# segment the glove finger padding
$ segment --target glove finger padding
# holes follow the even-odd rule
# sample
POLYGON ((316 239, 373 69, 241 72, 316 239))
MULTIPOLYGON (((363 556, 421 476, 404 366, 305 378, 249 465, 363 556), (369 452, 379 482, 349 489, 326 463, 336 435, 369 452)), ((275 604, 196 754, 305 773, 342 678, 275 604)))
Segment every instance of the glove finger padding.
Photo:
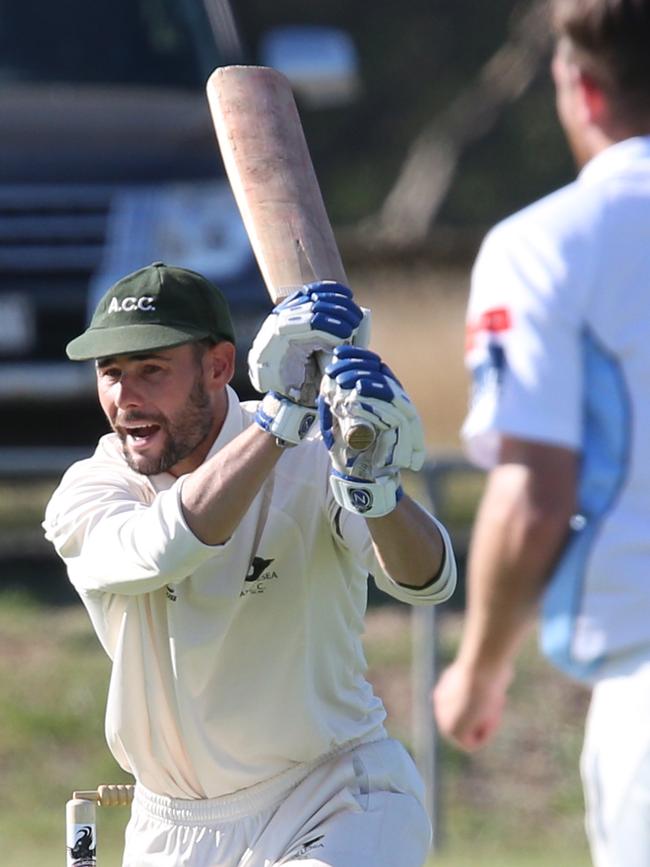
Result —
POLYGON ((331 441, 330 449, 335 467, 342 472, 354 471, 355 465, 369 465, 376 474, 386 467, 402 468, 417 471, 422 467, 426 456, 423 431, 418 412, 392 372, 375 353, 355 347, 342 347, 334 352, 335 361, 327 367, 321 384, 319 408, 321 415, 321 429, 326 442, 331 441), (341 429, 345 429, 347 420, 364 421, 373 426, 377 434, 374 444, 365 452, 359 453, 348 448, 341 434, 341 429), (323 415, 323 405, 328 407, 332 418, 331 433, 327 433, 323 426, 327 423, 327 414, 323 415))
POLYGON ((352 299, 352 294, 348 288, 332 280, 307 285, 276 306, 264 322, 253 343, 248 356, 249 375, 254 388, 260 392, 274 391, 302 404, 315 405, 321 375, 317 357, 320 352, 330 354, 334 348, 344 342, 353 340, 364 319, 364 313, 352 299))

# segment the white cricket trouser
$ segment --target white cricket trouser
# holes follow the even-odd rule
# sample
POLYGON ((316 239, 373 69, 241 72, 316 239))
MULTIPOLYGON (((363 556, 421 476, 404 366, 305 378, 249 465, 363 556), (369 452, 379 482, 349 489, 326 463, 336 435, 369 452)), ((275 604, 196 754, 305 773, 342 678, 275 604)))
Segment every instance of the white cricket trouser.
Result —
POLYGON ((423 783, 410 757, 402 745, 391 738, 362 745, 322 762, 291 788, 271 780, 235 794, 211 800, 180 800, 159 796, 137 785, 131 818, 127 827, 123 867, 274 867, 280 865, 306 867, 422 867, 431 844, 431 824, 422 803, 423 783))
POLYGON ((581 767, 587 810, 586 826, 595 867, 650 867, 650 661, 633 674, 610 678, 596 684, 588 713, 581 767))

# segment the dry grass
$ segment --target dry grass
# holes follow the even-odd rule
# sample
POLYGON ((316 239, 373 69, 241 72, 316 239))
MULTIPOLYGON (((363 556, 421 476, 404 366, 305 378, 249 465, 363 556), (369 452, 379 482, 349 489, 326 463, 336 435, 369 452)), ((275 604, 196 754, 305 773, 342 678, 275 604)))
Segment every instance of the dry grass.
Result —
POLYGON ((350 272, 350 281, 358 301, 372 310, 372 346, 395 371, 418 408, 424 424, 427 443, 430 449, 454 450, 459 447, 458 432, 467 404, 467 378, 463 365, 464 316, 469 282, 469 268, 443 269, 414 264, 410 269, 406 267, 360 268, 350 272))
MULTIPOLYGON (((0 612, 0 679, 3 684, 3 700, 0 704, 0 774, 4 783, 0 797, 0 838, 4 842, 3 863, 37 867, 55 867, 63 862, 63 807, 73 789, 129 779, 116 766, 105 745, 102 730, 109 662, 98 644, 82 605, 59 608, 37 606, 5 594, 0 612)), ((441 756, 442 824, 446 846, 432 863, 444 867, 588 867, 582 825, 582 811, 576 762, 587 695, 544 664, 531 645, 524 655, 501 732, 491 746, 469 758, 445 748, 441 756)), ((366 642, 370 681, 387 706, 390 732, 410 742, 411 706, 409 608, 386 606, 368 612, 366 642)), ((126 814, 121 811, 100 812, 101 864, 117 866, 126 814)), ((449 614, 439 617, 439 647, 446 658, 458 640, 459 617, 449 614)))
MULTIPOLYGON (((471 863, 477 867, 538 864, 589 865, 583 825, 583 806, 578 766, 584 719, 589 698, 586 689, 571 683, 541 659, 533 638, 524 649, 499 732, 489 746, 469 757, 442 743, 440 761, 440 822, 444 840, 443 855, 434 860, 442 867, 471 863)), ((366 620, 366 649, 370 667, 368 677, 387 708, 389 732, 409 743, 411 732, 412 686, 410 676, 409 609, 395 606, 370 610, 366 620)), ((442 664, 452 656, 460 635, 462 616, 448 612, 438 618, 438 644, 442 664)))

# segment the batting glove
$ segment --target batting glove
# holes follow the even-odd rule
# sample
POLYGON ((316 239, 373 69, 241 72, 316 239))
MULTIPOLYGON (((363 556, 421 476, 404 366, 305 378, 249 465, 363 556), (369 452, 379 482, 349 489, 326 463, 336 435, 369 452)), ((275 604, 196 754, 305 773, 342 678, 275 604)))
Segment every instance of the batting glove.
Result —
POLYGON ((316 418, 316 404, 324 355, 327 363, 335 346, 358 339, 365 339, 367 315, 353 300, 351 290, 335 281, 322 281, 305 285, 274 308, 263 324, 248 354, 249 375, 255 390, 267 393, 259 405, 256 421, 264 429, 274 434, 282 443, 297 444, 306 436, 316 418))
POLYGON ((331 488, 337 503, 347 510, 369 517, 379 517, 393 510, 402 494, 400 469, 420 470, 425 458, 424 437, 418 413, 393 373, 374 352, 358 347, 344 346, 334 350, 332 363, 326 368, 321 387, 318 407, 321 432, 332 460, 331 488), (351 448, 345 440, 345 431, 359 422, 371 425, 375 433, 374 443, 362 452, 351 448))

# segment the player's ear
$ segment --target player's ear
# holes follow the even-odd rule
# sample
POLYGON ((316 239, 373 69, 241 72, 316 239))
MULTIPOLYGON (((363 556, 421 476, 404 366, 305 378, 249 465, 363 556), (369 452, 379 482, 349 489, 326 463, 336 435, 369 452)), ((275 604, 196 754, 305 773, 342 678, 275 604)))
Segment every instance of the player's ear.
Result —
POLYGON ((579 85, 581 97, 581 107, 588 123, 603 128, 609 116, 609 103, 606 94, 601 86, 593 76, 586 72, 581 70, 579 73, 579 85))
POLYGON ((229 341, 223 340, 209 347, 206 351, 203 360, 203 366, 207 381, 207 386, 215 389, 222 388, 231 381, 234 375, 235 367, 235 345, 229 341))

